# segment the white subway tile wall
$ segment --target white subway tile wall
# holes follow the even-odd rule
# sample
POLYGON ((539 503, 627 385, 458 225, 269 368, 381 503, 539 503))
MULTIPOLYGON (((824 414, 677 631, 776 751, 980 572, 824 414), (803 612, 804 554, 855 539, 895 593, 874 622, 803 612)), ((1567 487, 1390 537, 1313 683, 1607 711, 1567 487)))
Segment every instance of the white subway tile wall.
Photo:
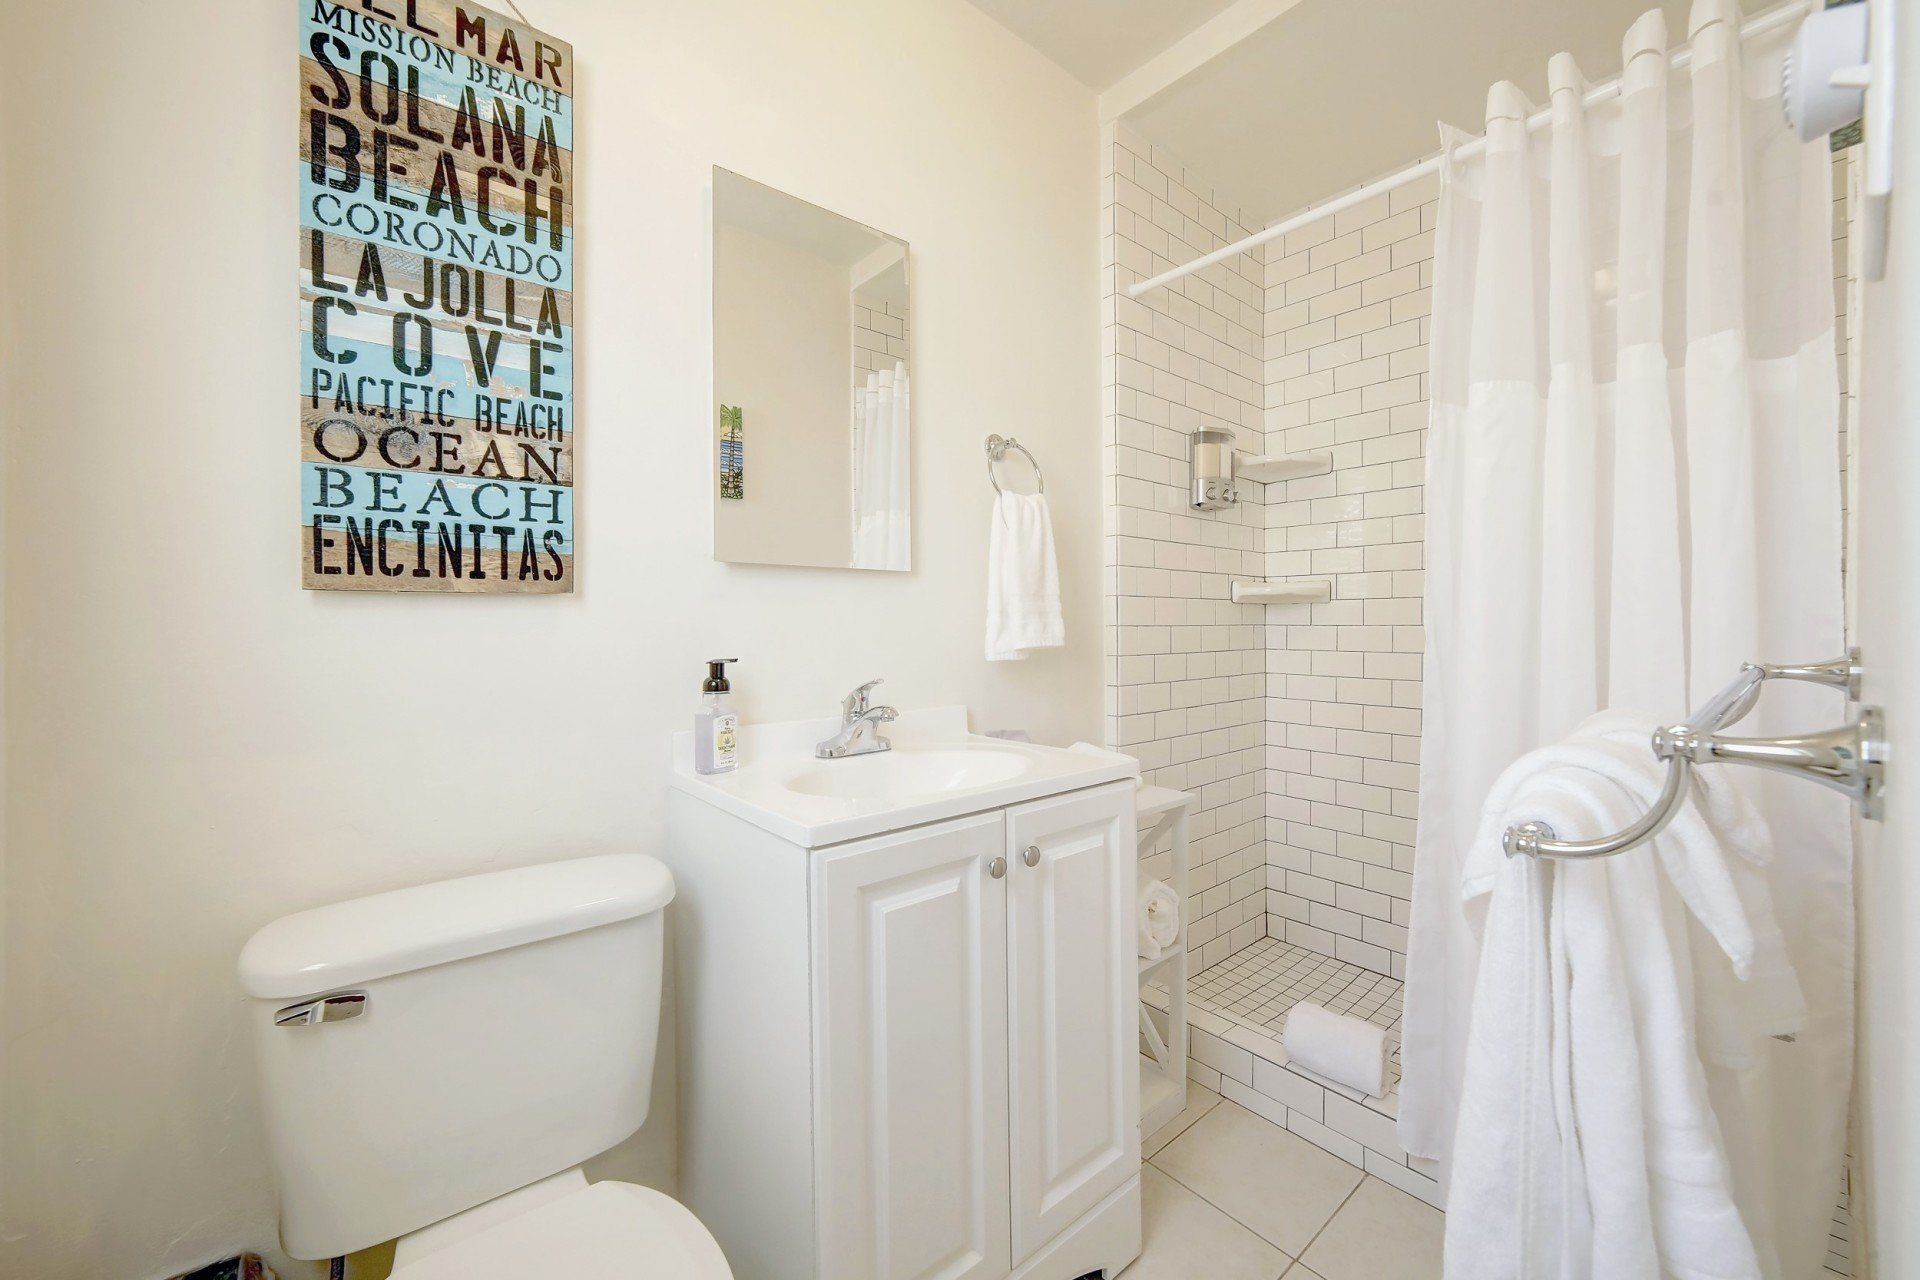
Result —
POLYGON ((1425 179, 1303 228, 1267 245, 1265 423, 1272 452, 1332 451, 1332 473, 1269 486, 1265 508, 1268 575, 1330 578, 1334 597, 1326 604, 1273 607, 1267 617, 1268 936, 1403 979, 1410 900, 1420 722, 1424 448, 1427 413, 1426 367, 1437 179, 1425 179))
POLYGON ((864 297, 857 291, 853 297, 853 361, 856 384, 864 383, 866 372, 892 369, 896 362, 908 361, 910 350, 910 317, 908 304, 904 302, 888 302, 875 297, 864 297))
POLYGON ((1137 301, 1125 295, 1125 286, 1249 234, 1251 224, 1180 163, 1123 126, 1110 126, 1103 141, 1103 278, 1106 736, 1109 744, 1140 759, 1146 781, 1191 792, 1190 891, 1186 909, 1195 969, 1214 963, 1265 935, 1267 858, 1264 839, 1265 635, 1261 607, 1232 604, 1230 581, 1261 576, 1265 553, 1260 485, 1245 485, 1246 500, 1230 511, 1196 512, 1188 504, 1187 432, 1204 427, 1231 429, 1241 450, 1263 450, 1265 267, 1258 254, 1245 254, 1137 301))

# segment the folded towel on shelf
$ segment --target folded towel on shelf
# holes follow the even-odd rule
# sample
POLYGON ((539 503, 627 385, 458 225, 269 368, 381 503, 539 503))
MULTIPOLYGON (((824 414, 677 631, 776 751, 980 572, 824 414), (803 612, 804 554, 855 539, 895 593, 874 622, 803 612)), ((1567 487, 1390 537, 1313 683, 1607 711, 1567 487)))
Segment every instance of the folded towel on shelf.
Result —
POLYGON ((1161 880, 1149 880, 1141 885, 1138 896, 1138 954, 1145 959, 1157 960, 1178 943, 1180 933, 1180 903, 1174 891, 1161 880))
POLYGON ((985 656, 991 661, 1024 659, 1032 650, 1065 645, 1055 546, 1048 505, 1045 495, 1003 492, 996 499, 991 520, 986 605, 985 656))
POLYGON ((1282 1039, 1289 1058, 1310 1072, 1376 1097, 1385 1096, 1387 1065, 1390 1051, 1385 1029, 1362 1019, 1329 1011, 1317 1003, 1303 1000, 1287 1013, 1282 1039))

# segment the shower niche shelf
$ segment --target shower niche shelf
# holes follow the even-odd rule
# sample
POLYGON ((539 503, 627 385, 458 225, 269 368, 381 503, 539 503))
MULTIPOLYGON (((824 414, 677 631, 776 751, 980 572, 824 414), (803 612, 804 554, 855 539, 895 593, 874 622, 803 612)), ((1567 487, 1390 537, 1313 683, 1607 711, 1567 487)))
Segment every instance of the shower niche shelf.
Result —
POLYGON ((1256 604, 1269 605, 1280 604, 1325 603, 1331 599, 1331 581, 1326 578, 1285 582, 1239 581, 1231 582, 1231 597, 1234 604, 1256 604))
POLYGON ((1269 483, 1303 478, 1325 474, 1332 470, 1334 460, 1330 451, 1318 451, 1287 455, 1255 455, 1243 453, 1237 455, 1235 469, 1236 478, 1261 483, 1269 483))

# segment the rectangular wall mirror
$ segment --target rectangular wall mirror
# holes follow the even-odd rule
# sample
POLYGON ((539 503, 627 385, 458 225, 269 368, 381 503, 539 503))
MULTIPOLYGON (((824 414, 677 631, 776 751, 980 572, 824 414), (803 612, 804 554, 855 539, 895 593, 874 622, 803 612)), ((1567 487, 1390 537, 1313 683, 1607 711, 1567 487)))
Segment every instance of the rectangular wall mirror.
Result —
POLYGON ((911 316, 907 242, 718 167, 713 172, 713 482, 715 486, 714 558, 727 562, 904 571, 910 569, 911 316))

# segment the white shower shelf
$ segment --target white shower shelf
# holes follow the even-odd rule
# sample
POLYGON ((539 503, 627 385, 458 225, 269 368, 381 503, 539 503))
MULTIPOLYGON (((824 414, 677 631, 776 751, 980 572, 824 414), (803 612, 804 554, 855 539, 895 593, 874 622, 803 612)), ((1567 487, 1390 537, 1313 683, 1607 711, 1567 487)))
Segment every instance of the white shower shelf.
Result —
POLYGON ((1333 459, 1331 452, 1319 451, 1287 455, 1257 455, 1238 453, 1236 460, 1236 477, 1259 483, 1270 483, 1321 475, 1332 471, 1333 459))
POLYGON ((1234 604, 1278 604, 1325 603, 1331 599, 1331 582, 1328 578, 1285 582, 1233 581, 1231 585, 1231 597, 1234 604))

